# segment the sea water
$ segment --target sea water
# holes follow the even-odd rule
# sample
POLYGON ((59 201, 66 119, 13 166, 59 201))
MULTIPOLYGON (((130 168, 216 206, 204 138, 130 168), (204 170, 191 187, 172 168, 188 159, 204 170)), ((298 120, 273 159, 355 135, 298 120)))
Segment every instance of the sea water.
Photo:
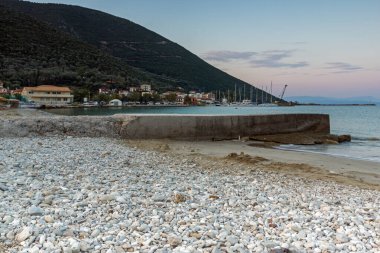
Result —
POLYGON ((319 153, 350 158, 380 162, 380 106, 305 106, 283 107, 264 107, 248 106, 244 107, 230 106, 176 107, 170 107, 157 106, 153 107, 142 107, 98 108, 79 108, 59 109, 49 110, 49 112, 65 115, 110 115, 122 113, 177 114, 234 114, 247 115, 278 114, 307 113, 330 114, 331 133, 336 134, 350 134, 352 137, 352 142, 338 145, 314 145, 310 146, 300 145, 283 145, 278 148, 284 149, 298 151, 319 153))

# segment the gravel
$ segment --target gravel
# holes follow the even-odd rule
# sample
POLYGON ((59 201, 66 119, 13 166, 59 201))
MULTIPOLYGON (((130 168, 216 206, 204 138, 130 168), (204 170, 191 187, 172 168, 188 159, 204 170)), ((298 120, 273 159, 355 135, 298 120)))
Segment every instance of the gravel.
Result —
POLYGON ((43 137, 27 138, 0 138, 0 251, 11 252, 104 252, 108 253, 129 252, 380 252, 380 195, 378 191, 362 189, 328 182, 306 179, 264 171, 233 168, 227 164, 215 169, 205 169, 188 157, 177 158, 169 154, 138 150, 114 139, 97 138, 43 137))

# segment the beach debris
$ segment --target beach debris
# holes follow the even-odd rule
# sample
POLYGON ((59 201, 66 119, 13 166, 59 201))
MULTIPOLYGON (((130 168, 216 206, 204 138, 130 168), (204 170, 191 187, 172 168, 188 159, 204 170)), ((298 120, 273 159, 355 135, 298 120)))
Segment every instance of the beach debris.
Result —
POLYGON ((253 164, 267 161, 269 160, 263 157, 257 156, 251 156, 242 152, 239 154, 233 152, 233 153, 228 154, 225 158, 227 159, 236 160, 240 162, 245 162, 253 164))
POLYGON ((166 142, 165 144, 159 145, 159 151, 164 152, 166 152, 170 150, 170 148, 168 144, 166 142))
POLYGON ((326 144, 338 144, 344 142, 351 142, 351 135, 339 135, 327 134, 307 133, 300 133, 275 134, 271 135, 262 135, 250 136, 249 139, 253 141, 258 141, 274 143, 283 144, 305 145, 326 144))
POLYGON ((352 140, 351 135, 339 135, 338 137, 338 141, 339 143, 346 142, 350 142, 352 140))
POLYGON ((186 197, 185 195, 181 193, 175 192, 173 196, 173 202, 177 204, 183 202, 185 202, 187 198, 186 197))

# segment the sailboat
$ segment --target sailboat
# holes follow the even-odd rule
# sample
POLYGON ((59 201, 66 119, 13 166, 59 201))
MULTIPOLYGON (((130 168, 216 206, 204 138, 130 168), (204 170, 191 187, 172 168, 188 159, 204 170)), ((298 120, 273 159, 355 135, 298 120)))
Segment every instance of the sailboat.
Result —
MULTIPOLYGON (((259 107, 276 107, 279 105, 275 103, 273 103, 272 87, 272 82, 271 80, 270 94, 269 92, 270 96, 270 103, 267 102, 268 99, 267 98, 268 92, 266 92, 266 100, 265 98, 266 102, 264 103, 258 104, 259 107)), ((263 103, 263 89, 262 92, 262 100, 261 100, 263 103)))

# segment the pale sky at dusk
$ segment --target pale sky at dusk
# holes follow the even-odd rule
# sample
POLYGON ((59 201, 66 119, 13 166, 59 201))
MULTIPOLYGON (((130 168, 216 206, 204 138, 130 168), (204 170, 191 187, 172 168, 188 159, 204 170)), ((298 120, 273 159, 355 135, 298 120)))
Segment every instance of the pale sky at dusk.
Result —
POLYGON ((272 80, 274 85, 274 95, 278 95, 284 84, 288 84, 287 96, 302 95, 340 97, 363 96, 372 96, 380 98, 380 0, 320 0, 316 1, 294 0, 241 0, 237 1, 227 0, 195 0, 189 1, 171 0, 35 0, 33 2, 51 2, 77 5, 99 10, 128 19, 158 33, 190 50, 211 64, 241 79, 257 86, 269 86, 272 80))

